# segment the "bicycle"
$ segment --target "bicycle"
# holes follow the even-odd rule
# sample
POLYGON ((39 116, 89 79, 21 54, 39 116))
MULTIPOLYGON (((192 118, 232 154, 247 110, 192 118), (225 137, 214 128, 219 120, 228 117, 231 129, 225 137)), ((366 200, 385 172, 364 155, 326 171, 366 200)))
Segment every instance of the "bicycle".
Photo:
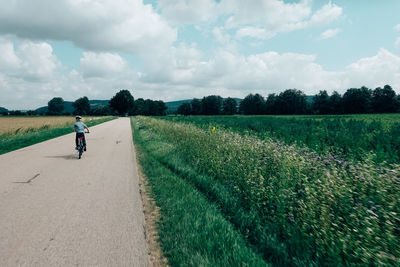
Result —
MULTIPOLYGON (((78 159, 81 159, 83 152, 85 151, 83 141, 83 137, 78 137, 78 159)), ((85 131, 85 133, 89 133, 89 131, 85 131)))

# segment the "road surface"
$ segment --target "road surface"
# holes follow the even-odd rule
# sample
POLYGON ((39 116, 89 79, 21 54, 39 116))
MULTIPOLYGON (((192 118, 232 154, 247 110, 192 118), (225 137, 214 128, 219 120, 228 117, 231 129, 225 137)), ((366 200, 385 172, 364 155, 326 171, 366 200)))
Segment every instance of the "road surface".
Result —
POLYGON ((86 135, 89 150, 78 161, 74 146, 75 134, 70 134, 9 153, 0 156, 0 266, 148 266, 148 260, 144 229, 144 218, 138 184, 139 182, 129 118, 122 118, 89 128, 92 132, 86 135))

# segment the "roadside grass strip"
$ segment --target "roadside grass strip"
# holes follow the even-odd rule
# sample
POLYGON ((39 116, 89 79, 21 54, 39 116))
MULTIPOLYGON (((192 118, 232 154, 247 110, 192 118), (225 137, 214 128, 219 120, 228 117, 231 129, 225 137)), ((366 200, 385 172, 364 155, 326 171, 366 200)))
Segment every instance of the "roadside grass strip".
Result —
MULTIPOLYGON (((158 224, 161 247, 171 266, 270 266, 252 248, 248 246, 241 235, 221 213, 217 205, 209 200, 192 182, 190 177, 186 178, 183 173, 177 173, 160 161, 160 157, 167 156, 173 151, 173 147, 164 141, 150 130, 140 127, 136 120, 132 119, 134 139, 138 153, 138 158, 143 171, 147 178, 156 203, 160 208, 161 217, 158 224)), ((175 169, 185 169, 184 163, 175 160, 175 164, 181 164, 175 169)))
MULTIPOLYGON (((73 132, 73 127, 74 119, 75 118, 71 117, 71 123, 67 126, 52 128, 47 125, 40 128, 36 129, 31 128, 26 130, 21 133, 18 132, 14 133, 8 133, 0 135, 0 155, 5 153, 29 146, 38 143, 54 138, 73 132)), ((89 121, 84 123, 89 127, 96 125, 115 119, 115 117, 106 117, 108 118, 103 118, 89 121)))
POLYGON ((264 261, 279 266, 397 266, 400 262, 400 165, 381 165, 367 158, 361 163, 353 161, 343 161, 328 155, 320 155, 308 149, 287 145, 272 139, 262 139, 249 135, 242 135, 226 130, 209 131, 189 124, 175 123, 153 118, 137 117, 136 122, 137 131, 145 136, 145 147, 153 160, 167 168, 177 177, 194 187, 209 203, 213 203, 225 220, 230 223, 237 233, 256 254, 262 255, 264 261))

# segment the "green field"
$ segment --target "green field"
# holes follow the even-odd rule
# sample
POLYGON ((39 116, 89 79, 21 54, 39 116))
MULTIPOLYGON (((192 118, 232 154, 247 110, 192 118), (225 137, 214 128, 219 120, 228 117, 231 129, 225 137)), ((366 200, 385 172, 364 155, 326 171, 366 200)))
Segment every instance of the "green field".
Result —
POLYGON ((138 117, 133 120, 135 142, 139 148, 139 160, 151 184, 156 202, 160 207, 161 218, 159 224, 161 245, 172 266, 187 266, 192 262, 204 266, 230 265, 237 266, 261 266, 270 264, 274 266, 398 266, 400 262, 400 166, 396 163, 399 159, 389 160, 389 155, 398 155, 399 115, 365 116, 325 117, 240 117, 178 117, 152 118, 138 117), (344 138, 344 133, 353 134, 347 140, 346 145, 341 147, 337 137, 344 138), (370 148, 371 144, 382 137, 388 137, 392 141, 381 140, 382 145, 370 148), (223 218, 224 226, 216 226, 210 218, 223 218), (234 248, 240 257, 227 261, 234 248), (186 196, 174 194, 185 187, 186 196), (361 143, 360 149, 351 145, 351 141, 361 143), (222 229, 225 234, 220 235, 218 229, 222 229), (244 261, 246 253, 250 262, 244 261), (213 211, 213 216, 209 217, 209 210, 213 211), (226 242, 225 235, 232 239, 226 242), (196 260, 204 258, 204 262, 196 260), (168 230, 172 225, 174 230, 168 230))
POLYGON ((165 117, 165 119, 176 122, 181 122, 193 124, 205 129, 213 127, 225 129, 242 134, 250 134, 264 140, 270 138, 281 141, 287 144, 295 144, 300 147, 308 147, 320 154, 330 154, 333 156, 345 159, 355 159, 359 161, 372 157, 377 162, 400 163, 400 114, 370 114, 368 115, 314 116, 187 116, 175 116, 165 117))

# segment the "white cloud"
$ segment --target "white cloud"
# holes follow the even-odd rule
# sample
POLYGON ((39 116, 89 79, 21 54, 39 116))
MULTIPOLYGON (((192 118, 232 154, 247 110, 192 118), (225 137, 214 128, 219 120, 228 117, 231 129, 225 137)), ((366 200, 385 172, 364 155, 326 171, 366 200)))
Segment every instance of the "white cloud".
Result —
POLYGON ((0 70, 4 70, 6 71, 12 69, 18 68, 20 65, 20 61, 16 54, 15 55, 14 47, 13 43, 9 41, 0 39, 0 70))
POLYGON ((149 51, 168 48, 177 38, 177 32, 166 23, 158 14, 154 12, 151 5, 144 5, 141 0, 104 0, 100 1, 86 0, 43 0, 39 1, 23 0, 14 0, 1 5, 0 14, 0 33, 16 35, 23 38, 43 40, 70 40, 80 47, 91 50, 123 51, 130 53, 140 53, 144 51, 149 51))
MULTIPOLYGON (((80 69, 72 71, 68 74, 63 74, 58 71, 62 67, 55 56, 50 44, 41 42, 25 42, 15 47, 7 45, 9 51, 13 51, 18 63, 13 73, 0 72, 0 105, 11 109, 16 108, 22 109, 33 108, 46 104, 55 95, 71 101, 85 95, 92 99, 110 99, 119 89, 130 89, 135 98, 139 97, 166 100, 175 100, 215 94, 225 96, 243 97, 249 93, 257 92, 265 95, 279 92, 291 88, 301 89, 307 94, 314 94, 323 89, 330 91, 336 90, 343 93, 347 88, 365 86, 372 88, 389 84, 398 92, 400 88, 400 57, 384 49, 379 50, 376 56, 363 58, 349 65, 344 71, 338 72, 327 71, 317 61, 316 55, 292 53, 278 53, 273 51, 245 56, 237 52, 223 48, 217 49, 210 54, 205 54, 193 44, 180 44, 164 54, 156 54, 143 58, 144 69, 139 73, 129 67, 124 59, 119 54, 86 52, 82 55, 80 69)), ((6 39, 3 43, 10 44, 6 39)))
POLYGON ((227 96, 243 97, 249 93, 259 92, 264 95, 279 92, 291 88, 303 90, 307 94, 316 94, 319 90, 338 91, 342 93, 349 88, 354 87, 366 86, 373 88, 389 84, 400 93, 400 57, 382 49, 375 56, 361 59, 350 65, 343 71, 327 71, 318 63, 315 55, 309 55, 293 53, 285 53, 269 52, 245 56, 223 49, 214 52, 206 62, 198 56, 194 57, 191 66, 183 70, 165 61, 171 68, 152 73, 147 73, 147 79, 141 80, 141 86, 146 87, 159 88, 160 90, 157 96, 170 100, 197 97, 212 94, 219 94, 227 96), (156 80, 160 77, 165 77, 165 80, 156 80))
POLYGON ((179 46, 170 48, 169 52, 165 54, 155 54, 144 58, 145 62, 145 74, 142 78, 143 81, 151 83, 165 83, 176 84, 189 83, 197 67, 202 64, 202 52, 193 45, 180 44, 179 46))
POLYGON ((240 29, 236 32, 236 36, 237 38, 250 37, 264 40, 269 39, 275 36, 276 34, 277 33, 269 32, 263 28, 249 27, 245 27, 240 29))
POLYGON ((80 66, 82 73, 85 78, 92 77, 105 77, 114 76, 119 74, 127 70, 128 66, 125 60, 118 55, 119 54, 104 53, 84 52, 83 58, 80 59, 80 66))
POLYGON ((341 32, 342 31, 338 28, 334 29, 329 29, 325 31, 320 35, 320 39, 327 39, 335 37, 335 36, 341 32))
POLYGON ((287 3, 277 0, 256 0, 251 2, 234 0, 222 0, 219 6, 218 5, 220 14, 227 14, 229 17, 226 22, 227 29, 238 29, 235 37, 251 37, 261 39, 273 38, 277 34, 283 32, 288 32, 301 29, 329 24, 342 15, 342 8, 330 2, 312 14, 312 1, 304 0, 297 3, 287 3))
POLYGON ((298 22, 307 18, 311 13, 311 8, 310 1, 302 1, 299 3, 284 3, 283 1, 275 0, 255 0, 250 2, 246 1, 232 0, 222 0, 219 6, 219 12, 231 15, 226 24, 230 28, 236 28, 242 25, 246 25, 253 24, 259 26, 275 26, 298 22))
POLYGON ((336 75, 323 70, 323 68, 315 62, 316 56, 291 53, 280 54, 275 52, 269 52, 245 57, 227 52, 221 52, 214 62, 211 62, 208 70, 211 75, 219 71, 218 81, 214 84, 218 86, 239 90, 244 94, 250 92, 259 91, 266 94, 290 88, 295 88, 302 89, 307 93, 317 90, 323 86, 338 87, 337 81, 331 77, 336 75))
POLYGON ((325 5, 319 10, 314 14, 312 16, 310 21, 310 25, 325 25, 330 23, 342 15, 342 8, 330 2, 329 3, 325 5))
POLYGON ((250 37, 260 39, 266 39, 271 38, 277 34, 283 32, 288 32, 309 27, 325 25, 330 23, 342 15, 342 8, 330 2, 326 4, 320 9, 313 13, 312 8, 313 0, 304 0, 294 3, 288 3, 281 0, 255 0, 251 1, 231 0, 222 0, 218 3, 213 0, 160 0, 157 5, 157 9, 161 10, 161 15, 168 20, 174 23, 183 24, 214 21, 225 21, 225 28, 230 29, 237 29, 236 37, 240 38, 245 37, 250 37))
POLYGON ((400 89, 400 57, 384 49, 380 49, 377 55, 372 57, 363 58, 358 61, 354 63, 349 65, 346 69, 346 75, 348 82, 348 87, 353 87, 363 85, 374 88, 382 85, 389 84, 396 89, 400 89))
POLYGON ((205 21, 209 20, 214 14, 214 10, 217 3, 213 0, 159 0, 157 6, 161 11, 163 16, 169 20, 175 23, 188 24, 205 21))
POLYGON ((400 32, 400 24, 397 24, 394 28, 394 30, 400 32))
POLYGON ((341 80, 337 78, 339 74, 328 72, 315 62, 317 58, 313 55, 308 55, 289 53, 281 54, 274 52, 243 56, 235 52, 224 49, 219 49, 212 54, 208 60, 204 60, 202 53, 195 48, 183 46, 173 51, 171 55, 162 59, 158 58, 144 76, 140 81, 142 86, 157 85, 160 89, 159 96, 164 95, 164 98, 171 97, 172 94, 176 94, 178 98, 189 97, 199 97, 218 92, 223 92, 225 96, 233 96, 242 97, 251 92, 257 91, 266 94, 289 88, 303 89, 307 93, 320 90, 322 88, 341 88, 341 80), (175 89, 163 92, 162 88, 173 88, 175 89), (155 66, 169 66, 168 68, 154 67, 155 66), (186 64, 177 64, 182 61, 186 64))
POLYGON ((18 47, 17 54, 21 62, 21 76, 31 79, 40 80, 51 79, 55 72, 57 68, 61 64, 57 58, 53 53, 52 47, 48 43, 42 42, 37 43, 31 42, 24 42, 18 47))
POLYGON ((213 30, 213 35, 216 41, 221 44, 225 45, 230 43, 231 39, 229 34, 225 33, 221 27, 215 27, 213 30))

